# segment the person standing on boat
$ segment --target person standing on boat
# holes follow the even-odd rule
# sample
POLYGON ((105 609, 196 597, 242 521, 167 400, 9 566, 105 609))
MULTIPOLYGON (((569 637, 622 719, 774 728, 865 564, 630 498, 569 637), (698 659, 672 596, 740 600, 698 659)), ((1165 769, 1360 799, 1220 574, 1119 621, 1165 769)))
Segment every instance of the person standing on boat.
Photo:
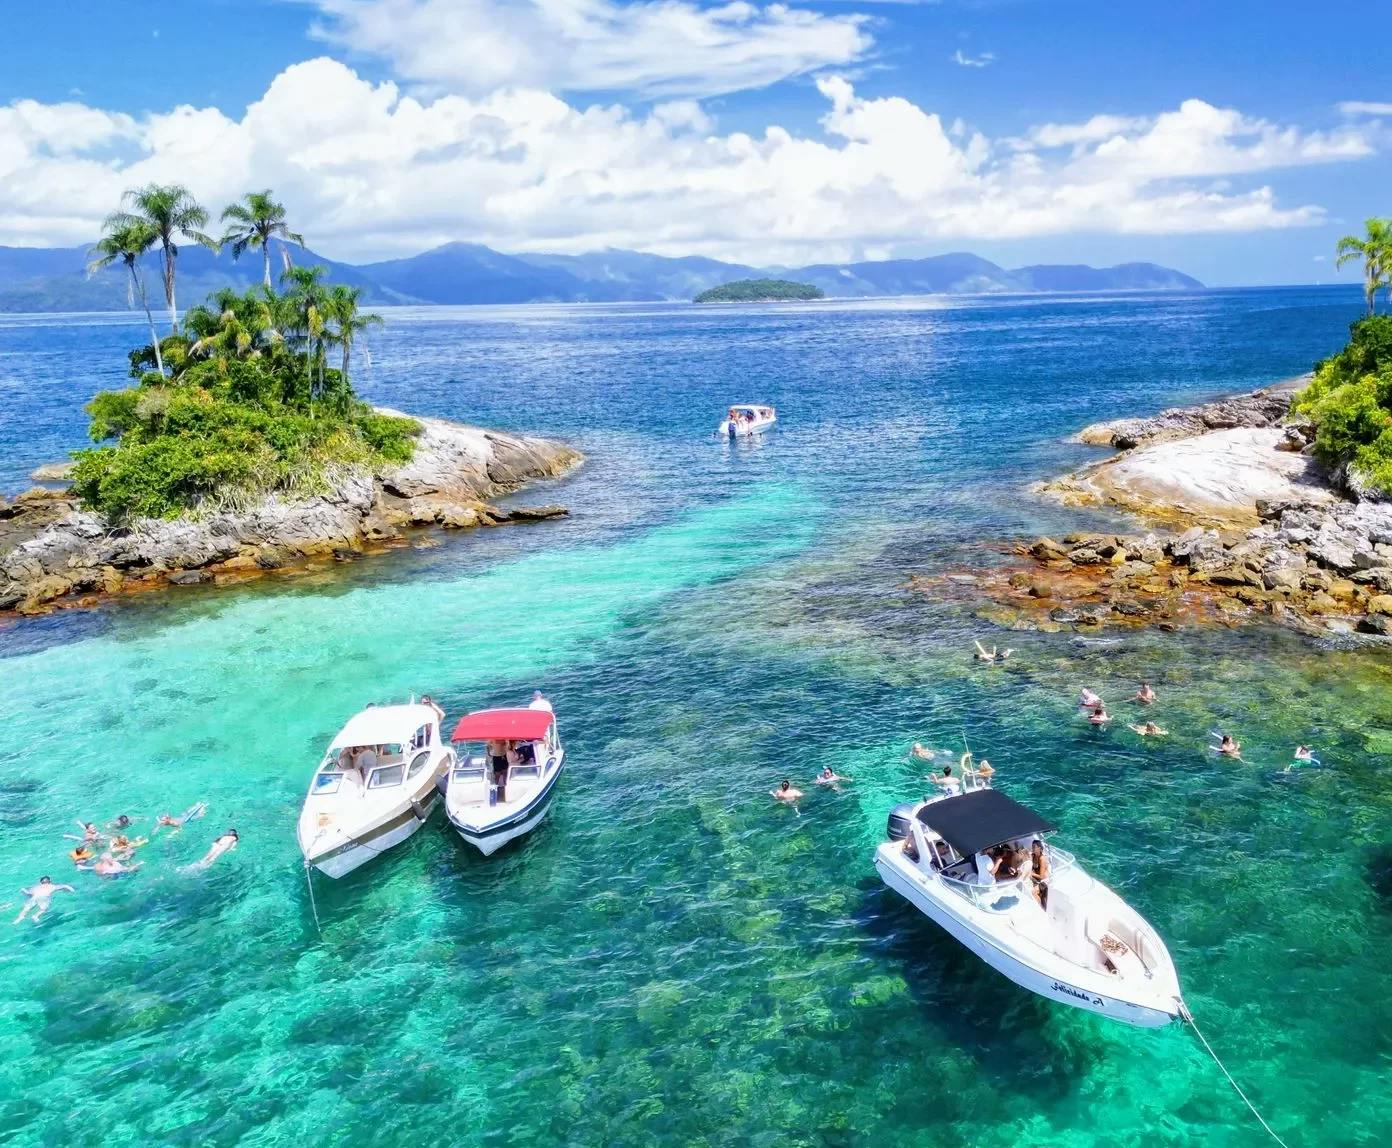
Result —
POLYGON ((528 708, 535 711, 554 712, 552 704, 539 689, 534 691, 531 701, 529 703, 528 708))
POLYGON ((444 722, 446 715, 445 710, 437 703, 433 699, 431 695, 425 694, 421 698, 421 704, 425 705, 435 713, 439 722, 444 722))
POLYGON ((501 802, 506 800, 505 795, 508 770, 508 761, 509 743, 501 739, 492 739, 486 743, 486 754, 494 775, 494 783, 496 788, 497 800, 501 802))
POLYGON ((37 885, 20 891, 28 897, 19 914, 12 923, 18 925, 27 915, 36 925, 48 910, 53 896, 59 891, 75 892, 74 886, 66 884, 54 884, 50 876, 43 875, 37 885))
POLYGON ((1037 838, 1032 841, 1029 869, 1032 894, 1043 909, 1047 910, 1048 888, 1047 882, 1051 872, 1048 858, 1041 841, 1037 838))

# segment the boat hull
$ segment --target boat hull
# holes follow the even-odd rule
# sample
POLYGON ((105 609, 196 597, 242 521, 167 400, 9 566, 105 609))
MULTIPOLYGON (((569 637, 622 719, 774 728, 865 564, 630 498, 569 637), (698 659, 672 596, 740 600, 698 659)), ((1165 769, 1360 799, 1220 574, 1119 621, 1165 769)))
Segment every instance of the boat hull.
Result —
POLYGON ((1179 1002, 1148 1004, 1113 996, 1059 967, 1051 968, 1031 964, 973 927, 967 915, 971 910, 965 903, 962 913, 933 895, 905 869, 877 852, 875 863, 884 883, 990 966, 1021 987, 1047 999, 1143 1028, 1163 1027, 1178 1017, 1179 1002))
POLYGON ((776 419, 768 419, 751 422, 733 422, 726 420, 721 423, 718 433, 729 438, 747 437, 761 432, 775 425, 776 419))
POLYGON ((509 842, 527 834, 546 817, 554 798, 557 784, 565 768, 565 758, 563 754, 560 760, 547 782, 529 801, 504 819, 489 823, 471 821, 464 812, 457 813, 446 806, 447 816, 457 833, 467 842, 485 856, 490 856, 509 842))
POLYGON ((309 860, 308 864, 326 876, 335 879, 345 876, 381 854, 409 839, 431 818, 441 799, 438 791, 433 785, 404 809, 371 829, 356 835, 352 835, 329 850, 309 860))

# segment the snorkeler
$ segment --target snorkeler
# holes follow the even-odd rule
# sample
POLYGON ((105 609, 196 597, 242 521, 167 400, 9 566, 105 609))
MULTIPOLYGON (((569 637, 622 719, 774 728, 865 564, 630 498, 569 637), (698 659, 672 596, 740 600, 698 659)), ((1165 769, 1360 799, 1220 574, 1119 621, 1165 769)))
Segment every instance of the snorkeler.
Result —
POLYGON ((192 870, 205 870, 215 861, 224 854, 236 848, 239 841, 239 836, 236 828, 229 828, 226 832, 218 837, 213 843, 203 858, 188 868, 192 870))
POLYGON ((67 884, 54 884, 50 876, 44 875, 35 886, 20 891, 28 898, 12 924, 19 924, 27 915, 36 925, 50 907, 52 897, 59 891, 75 892, 74 887, 67 884))
POLYGON ((207 811, 207 802, 199 801, 189 808, 177 818, 165 813, 160 814, 157 819, 157 823, 151 834, 152 838, 162 827, 170 827, 176 833, 188 822, 203 817, 207 811))

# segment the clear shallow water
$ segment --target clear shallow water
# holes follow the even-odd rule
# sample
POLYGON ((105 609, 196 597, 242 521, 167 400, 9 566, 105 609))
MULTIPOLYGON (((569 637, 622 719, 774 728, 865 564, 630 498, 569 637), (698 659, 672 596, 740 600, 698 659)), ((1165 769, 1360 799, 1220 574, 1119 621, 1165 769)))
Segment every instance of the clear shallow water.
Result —
MULTIPOLYGON (((1293 290, 1103 299, 920 300, 812 308, 563 307, 398 312, 375 346, 367 393, 402 408, 569 436, 590 454, 581 472, 526 500, 565 500, 574 517, 535 528, 475 533, 324 574, 230 590, 161 595, 0 629, 0 872, 9 888, 63 872, 70 820, 211 804, 210 818, 145 849, 138 876, 106 884, 84 873, 40 927, 8 929, 0 949, 0 1138, 45 1145, 92 1127, 110 1144, 557 1143, 1125 1143, 1258 1145, 1261 1135, 1187 1032, 1137 1033, 1043 1003, 1010 985, 880 888, 870 862, 888 807, 923 788, 901 757, 913 738, 956 746, 963 732, 1001 768, 1001 785, 1061 823, 1067 845, 1146 913, 1170 943, 1195 1015, 1291 1144, 1379 1143, 1392 1118, 1388 986, 1392 661, 1378 653, 1323 650, 1269 629, 1124 636, 1112 644, 992 631, 965 607, 932 602, 903 591, 906 574, 994 560, 978 541, 1096 521, 1027 498, 1021 487, 1086 455, 1061 439, 1086 421, 1273 381, 1334 348, 1359 305, 1356 292, 1293 290), (522 698, 538 683, 555 699, 573 763, 550 821, 526 843, 485 862, 434 823, 391 856, 338 883, 315 883, 324 936, 315 934, 292 830, 310 765, 342 718, 366 702, 427 689, 457 712, 522 698), (1077 724, 1069 700, 1084 681, 1118 701, 1150 678, 1172 738, 1158 745, 1077 724), (761 443, 732 448, 704 437, 726 403, 743 398, 777 402, 783 427, 761 443), (858 779, 842 793, 811 792, 797 815, 765 797, 782 775, 806 781, 825 763, 858 779), (242 831, 242 847, 200 878, 179 873, 227 823, 242 831), (1018 648, 1008 667, 976 668, 965 652, 973 635, 1018 648), (1204 747, 1218 727, 1237 731, 1250 765, 1220 765, 1204 747), (1324 769, 1282 774, 1297 741, 1316 744, 1324 769)), ((118 357, 139 326, 117 318, 44 320, 0 317, 1 489, 79 440, 75 403, 120 377, 118 357)))

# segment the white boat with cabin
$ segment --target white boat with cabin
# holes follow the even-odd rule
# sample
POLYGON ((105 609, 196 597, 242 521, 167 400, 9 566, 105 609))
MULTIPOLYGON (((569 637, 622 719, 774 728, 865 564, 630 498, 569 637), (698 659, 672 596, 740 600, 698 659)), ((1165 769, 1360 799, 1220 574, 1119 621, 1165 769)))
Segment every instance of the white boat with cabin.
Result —
POLYGON ((300 815, 297 836, 306 864, 335 879, 342 876, 412 836, 431 815, 441 799, 436 783, 447 774, 454 761, 454 749, 442 738, 437 711, 427 704, 373 705, 352 717, 331 742, 314 775, 300 815))
POLYGON ((718 425, 717 434, 732 439, 758 433, 774 425, 777 421, 775 407, 756 404, 735 404, 728 409, 726 418, 718 425))
POLYGON ((1184 1008, 1173 960, 1153 927, 1111 889, 1091 876, 1069 854, 1047 842, 1056 826, 969 774, 967 790, 898 806, 889 816, 887 839, 876 850, 875 865, 884 882, 992 967, 1022 987, 1047 998, 1140 1027, 1159 1027, 1182 1015, 1184 1008), (991 876, 987 851, 999 845, 1025 849, 1027 856, 1035 839, 1041 840, 1049 869, 1043 898, 1036 898, 1028 865, 1020 876, 1003 880, 991 876))
POLYGON ((565 752, 559 738, 554 715, 550 708, 487 709, 462 717, 452 735, 458 756, 446 783, 445 805, 448 818, 462 838, 485 855, 491 855, 508 842, 531 831, 548 813, 565 761, 565 752))

